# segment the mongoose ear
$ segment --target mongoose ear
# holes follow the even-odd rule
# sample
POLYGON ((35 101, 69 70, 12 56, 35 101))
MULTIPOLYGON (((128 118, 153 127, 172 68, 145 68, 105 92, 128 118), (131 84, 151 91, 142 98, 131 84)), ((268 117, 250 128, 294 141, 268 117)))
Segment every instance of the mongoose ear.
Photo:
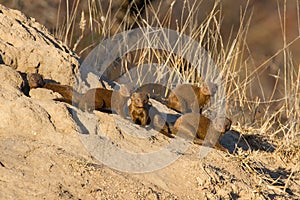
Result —
POLYGON ((218 85, 212 82, 205 82, 204 85, 204 87, 202 87, 202 92, 205 94, 214 95, 218 89, 218 85))
POLYGON ((205 83, 204 82, 201 86, 201 90, 202 94, 207 95, 211 95, 211 92, 209 86, 205 83))
POLYGON ((131 99, 132 99, 136 98, 137 93, 135 92, 131 95, 131 99))
POLYGON ((43 75, 36 73, 28 73, 27 76, 28 79, 32 77, 37 77, 43 80, 43 75))
POLYGON ((225 120, 224 127, 225 125, 225 131, 226 131, 230 130, 232 122, 232 120, 230 120, 230 119, 226 117, 225 120))
POLYGON ((150 97, 150 93, 147 93, 148 100, 150 97))

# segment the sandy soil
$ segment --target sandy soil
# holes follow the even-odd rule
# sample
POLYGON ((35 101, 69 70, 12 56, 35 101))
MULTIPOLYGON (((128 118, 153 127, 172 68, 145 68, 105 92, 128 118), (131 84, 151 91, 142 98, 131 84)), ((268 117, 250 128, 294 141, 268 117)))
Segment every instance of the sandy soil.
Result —
POLYGON ((33 19, 29 19, 19 12, 0 6, 0 15, 0 115, 0 199, 300 199, 300 173, 299 158, 289 160, 283 159, 277 151, 276 146, 255 133, 238 133, 239 127, 235 126, 221 138, 221 144, 230 151, 227 153, 193 144, 178 138, 170 139, 155 131, 132 124, 129 119, 122 119, 118 116, 97 111, 87 113, 65 103, 53 101, 57 94, 45 89, 33 89, 27 95, 23 92, 26 81, 24 74, 32 72, 42 73, 46 78, 68 85, 75 80, 79 65, 78 57, 58 41, 33 19))

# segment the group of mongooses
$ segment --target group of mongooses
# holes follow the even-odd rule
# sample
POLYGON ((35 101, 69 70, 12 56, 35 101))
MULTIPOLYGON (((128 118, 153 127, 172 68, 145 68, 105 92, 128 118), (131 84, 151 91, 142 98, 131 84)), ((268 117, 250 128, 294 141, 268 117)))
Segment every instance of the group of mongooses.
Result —
MULTIPOLYGON (((224 119, 224 125, 219 127, 209 119, 201 114, 202 109, 209 101, 211 96, 215 91, 215 87, 211 87, 209 88, 207 84, 204 84, 200 87, 194 85, 186 84, 179 85, 172 92, 162 85, 156 84, 147 84, 136 90, 131 96, 131 102, 129 106, 129 113, 130 117, 134 123, 143 126, 147 125, 169 137, 172 137, 178 133, 189 135, 195 135, 193 139, 194 143, 207 145, 214 146, 218 149, 225 150, 218 142, 219 141, 220 133, 223 134, 230 129, 231 121, 227 118, 224 119), (183 114, 176 121, 174 125, 169 124, 163 117, 161 113, 148 101, 150 97, 159 101, 165 104, 170 108, 175 110, 183 114), (207 134, 210 134, 210 140, 204 144, 203 142, 207 134)), ((45 88, 61 94, 62 98, 58 98, 54 100, 65 102, 76 106, 80 109, 89 111, 96 110, 111 110, 125 118, 126 114, 125 110, 129 97, 122 95, 121 92, 100 88, 94 88, 89 90, 83 94, 77 92, 71 86, 54 83, 46 83, 41 75, 37 73, 28 74, 27 80, 30 88, 45 88)))
POLYGON ((150 94, 150 97, 161 102, 161 103, 165 104, 170 108, 184 114, 191 112, 201 113, 203 107, 208 104, 211 96, 214 95, 217 86, 211 83, 203 83, 201 87, 195 85, 187 84, 182 84, 176 87, 171 92, 167 87, 157 84, 146 84, 142 86, 136 90, 137 92, 148 93, 150 94))
MULTIPOLYGON (((203 144, 211 147, 215 146, 219 150, 225 151, 226 149, 219 144, 219 137, 231 128, 231 120, 227 118, 212 121, 201 114, 203 107, 208 104, 210 98, 216 91, 216 86, 211 83, 207 84, 205 83, 200 87, 189 84, 181 84, 171 91, 164 86, 157 84, 147 84, 137 89, 138 93, 134 93, 131 98, 132 102, 138 102, 142 100, 145 102, 151 97, 165 104, 170 108, 184 114, 178 118, 172 127, 166 122, 167 125, 172 134, 180 133, 180 137, 183 137, 191 139, 197 144, 203 144), (221 125, 217 122, 221 120, 221 125), (208 138, 205 137, 209 134, 208 138)), ((135 106, 130 105, 129 109, 132 114, 131 118, 136 120, 139 116, 135 115, 134 116, 135 106)), ((147 113, 148 106, 144 106, 144 112, 147 113)))

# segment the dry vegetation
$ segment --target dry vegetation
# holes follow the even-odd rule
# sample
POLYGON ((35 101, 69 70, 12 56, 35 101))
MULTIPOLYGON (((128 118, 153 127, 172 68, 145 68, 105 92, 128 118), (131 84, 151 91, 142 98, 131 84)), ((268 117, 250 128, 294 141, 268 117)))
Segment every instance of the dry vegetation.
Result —
MULTIPOLYGON (((240 9, 240 25, 236 34, 233 32, 225 44, 221 33, 222 25, 222 8, 221 3, 217 1, 202 22, 197 20, 200 4, 193 4, 188 1, 184 1, 180 18, 174 19, 173 4, 166 10, 160 3, 154 6, 150 4, 140 12, 132 11, 135 5, 131 5, 131 10, 124 4, 116 10, 111 1, 104 9, 102 1, 88 1, 88 14, 79 13, 78 6, 79 0, 66 16, 66 25, 58 32, 60 37, 65 43, 73 45, 74 50, 78 47, 78 43, 85 40, 85 35, 92 38, 91 42, 80 50, 80 54, 92 48, 99 40, 112 36, 118 32, 137 27, 149 27, 172 28, 181 33, 186 34, 195 40, 210 53, 216 65, 224 76, 222 82, 226 91, 227 113, 235 121, 233 129, 239 132, 243 138, 254 151, 242 151, 237 147, 234 154, 229 156, 233 159, 239 160, 244 170, 256 177, 259 192, 266 194, 269 189, 274 187, 281 191, 285 191, 289 183, 294 177, 295 172, 299 171, 300 147, 300 126, 299 122, 300 116, 300 66, 293 61, 292 52, 289 51, 289 47, 300 38, 299 2, 297 1, 298 24, 299 34, 291 41, 287 41, 286 36, 287 12, 287 2, 278 3, 278 11, 279 21, 281 25, 283 41, 282 48, 268 58, 258 66, 254 66, 253 57, 247 46, 247 35, 252 15, 247 6, 240 9), (260 171, 258 165, 264 165, 256 160, 257 150, 272 151, 272 156, 281 158, 291 167, 288 176, 280 185, 281 177, 275 180, 266 172, 260 171), (283 70, 275 66, 276 72, 273 76, 276 80, 270 95, 259 97, 251 93, 254 80, 273 63, 274 58, 283 56, 283 70), (260 186, 265 183, 266 189, 260 186), (281 95, 276 95, 280 89, 281 95), (161 12, 165 13, 162 18, 161 12), (80 16, 80 20, 76 20, 80 16)), ((170 67, 174 70, 180 71, 183 81, 196 82, 200 79, 193 78, 195 70, 192 65, 187 65, 186 61, 170 52, 164 52, 151 49, 145 49, 136 53, 131 62, 137 65, 149 62, 156 62, 170 67)), ((264 83, 258 82, 258 90, 265 87, 264 83)), ((154 42, 153 37, 148 39, 154 42)), ((184 49, 186 53, 190 49, 184 49)))
MULTIPOLYGON (((286 11, 287 1, 278 3, 278 18, 281 25, 283 42, 282 47, 275 54, 270 56, 259 66, 254 65, 252 53, 249 49, 247 43, 247 36, 253 11, 246 7, 241 8, 240 23, 237 33, 232 33, 229 39, 225 42, 221 33, 223 16, 221 1, 216 1, 211 10, 202 20, 198 21, 200 3, 199 5, 190 1, 182 1, 182 12, 179 18, 174 19, 173 3, 167 10, 159 3, 136 8, 134 4, 130 5, 120 0, 121 7, 115 7, 111 0, 105 4, 100 0, 86 1, 87 12, 81 11, 79 6, 82 2, 77 0, 71 5, 68 0, 64 0, 60 3, 67 5, 67 16, 60 16, 60 8, 58 8, 58 18, 65 18, 65 24, 58 23, 55 34, 60 39, 83 57, 103 39, 110 37, 119 32, 138 27, 149 27, 172 28, 180 33, 187 34, 208 51, 222 75, 222 81, 225 91, 227 104, 226 109, 227 115, 234 120, 233 129, 241 134, 241 140, 246 141, 250 148, 245 151, 237 145, 233 153, 228 158, 240 162, 241 168, 247 173, 255 178, 257 188, 256 192, 267 198, 268 190, 272 189, 277 190, 281 193, 292 193, 299 197, 299 193, 287 191, 290 182, 296 180, 295 174, 299 174, 300 168, 300 70, 300 64, 294 62, 292 54, 289 50, 290 46, 300 39, 300 31, 299 0, 295 8, 298 15, 298 35, 291 41, 286 40, 287 9, 286 11), (273 76, 276 80, 270 92, 271 95, 259 96, 253 94, 253 81, 258 83, 258 90, 265 87, 263 82, 257 82, 259 76, 271 65, 276 65, 273 61, 275 57, 283 57, 283 63, 282 68, 275 66, 275 72, 273 76), (286 176, 272 177, 264 167, 264 163, 257 158, 259 154, 268 157, 276 157, 286 163, 286 176)), ((201 80, 194 74, 195 70, 192 65, 188 65, 185 60, 173 54, 173 52, 158 51, 151 49, 144 49, 131 55, 130 60, 127 55, 121 58, 124 65, 138 65, 154 61, 181 73, 182 80, 197 83, 201 80)), ((190 49, 184 49, 186 53, 190 49)))

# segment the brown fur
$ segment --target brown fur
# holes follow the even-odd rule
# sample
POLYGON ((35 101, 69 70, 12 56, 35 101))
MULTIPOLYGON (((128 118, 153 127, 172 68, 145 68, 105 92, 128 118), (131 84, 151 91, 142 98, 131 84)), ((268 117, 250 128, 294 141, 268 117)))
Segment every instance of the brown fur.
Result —
POLYGON ((88 90, 82 97, 78 106, 81 110, 86 110, 90 111, 95 110, 113 110, 117 112, 117 114, 121 115, 122 117, 126 117, 125 110, 125 106, 127 103, 128 97, 123 96, 119 91, 114 91, 101 88, 95 88, 88 90))
POLYGON ((28 82, 30 89, 33 88, 45 88, 51 90, 60 94, 64 98, 58 98, 53 100, 55 100, 65 102, 66 102, 72 105, 72 104, 77 106, 80 100, 81 100, 82 94, 79 93, 74 90, 73 87, 67 85, 63 85, 55 83, 45 83, 44 79, 43 79, 42 75, 41 75, 37 73, 33 73, 28 75, 28 82))
POLYGON ((169 123, 165 121, 160 112, 153 106, 151 106, 149 112, 149 116, 151 120, 152 118, 150 125, 156 130, 171 138, 173 138, 172 133, 173 127, 171 127, 169 123))
POLYGON ((151 95, 144 93, 133 93, 131 96, 131 102, 129 106, 129 113, 132 120, 135 124, 140 124, 138 125, 144 126, 148 125, 150 122, 149 114, 149 110, 151 105, 149 103, 149 96, 151 95))
POLYGON ((159 111, 149 103, 149 99, 150 95, 147 93, 133 93, 131 97, 131 102, 129 106, 129 113, 131 118, 133 122, 142 126, 150 125, 151 127, 169 137, 172 137, 169 125, 164 120, 159 111))
POLYGON ((201 113, 203 107, 208 104, 208 103, 210 99, 211 95, 213 95, 214 91, 211 92, 208 85, 204 83, 201 87, 195 86, 196 85, 184 84, 180 85, 175 88, 170 94, 168 98, 168 107, 169 107, 177 111, 182 113, 195 112, 201 113))
POLYGON ((42 75, 41 75, 37 73, 31 73, 33 74, 28 74, 27 78, 29 87, 30 87, 30 89, 34 88, 38 88, 43 87, 45 83, 43 78, 42 75))
POLYGON ((74 90, 73 87, 67 85, 63 85, 51 83, 45 83, 44 87, 43 88, 49 89, 62 95, 64 97, 62 98, 53 99, 55 100, 70 103, 68 104, 78 105, 79 101, 81 100, 82 94, 79 93, 74 90))
POLYGON ((114 110, 123 117, 127 117, 124 110, 124 107, 127 102, 127 97, 123 96, 120 92, 116 91, 109 90, 101 88, 96 88, 88 90, 85 94, 81 94, 75 91, 71 86, 52 83, 45 83, 42 76, 36 73, 28 75, 28 81, 30 88, 42 87, 43 88, 49 89, 62 95, 64 98, 53 99, 55 100, 69 103, 69 104, 77 106, 82 110, 86 110, 90 111, 95 110, 114 110), (111 103, 113 97, 113 106, 111 103))
POLYGON ((216 120, 212 121, 208 118, 198 113, 189 113, 183 115, 177 119, 174 125, 174 131, 175 129, 178 134, 181 134, 177 136, 182 137, 191 140, 196 144, 199 144, 212 147, 214 146, 218 149, 223 151, 227 151, 224 147, 219 144, 219 140, 222 135, 227 131, 230 129, 231 124, 231 120, 227 118, 224 119, 224 124, 220 126, 216 120), (207 141, 203 141, 205 140, 206 137, 207 141), (206 136, 208 135, 208 139, 206 136))
POLYGON ((160 102, 165 104, 169 94, 170 94, 171 91, 166 87, 160 84, 153 83, 149 83, 149 84, 142 85, 142 86, 138 88, 135 92, 144 93, 149 93, 151 98, 156 100, 160 102))

